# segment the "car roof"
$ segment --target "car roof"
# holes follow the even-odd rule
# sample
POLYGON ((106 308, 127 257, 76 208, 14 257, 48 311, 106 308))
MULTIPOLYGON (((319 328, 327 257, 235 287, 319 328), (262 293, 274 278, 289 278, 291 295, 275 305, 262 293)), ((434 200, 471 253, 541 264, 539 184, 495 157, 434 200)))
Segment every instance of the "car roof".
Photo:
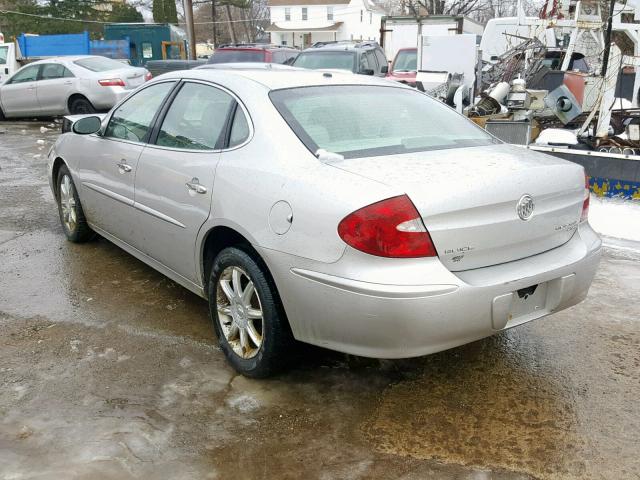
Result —
POLYGON ((169 72, 157 77, 156 80, 161 79, 177 78, 206 80, 230 85, 242 81, 259 83, 269 90, 310 86, 335 85, 369 85, 390 86, 404 88, 410 88, 400 84, 373 76, 355 75, 349 72, 298 69, 294 68, 290 69, 248 68, 244 69, 197 69, 169 72))
POLYGON ((236 50, 247 51, 245 50, 252 51, 279 50, 295 50, 291 47, 272 44, 252 44, 229 44, 221 45, 215 49, 220 50, 232 51, 236 50))
POLYGON ((101 58, 101 56, 95 55, 75 55, 73 56, 65 56, 49 57, 32 62, 27 65, 29 65, 45 63, 49 63, 59 61, 73 62, 84 59, 89 58, 101 58))

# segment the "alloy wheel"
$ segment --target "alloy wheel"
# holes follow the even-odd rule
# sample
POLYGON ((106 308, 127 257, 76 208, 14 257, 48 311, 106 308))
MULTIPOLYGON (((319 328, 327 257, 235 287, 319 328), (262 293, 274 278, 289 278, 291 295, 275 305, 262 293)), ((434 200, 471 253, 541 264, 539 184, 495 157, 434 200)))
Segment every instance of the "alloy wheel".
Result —
POLYGON ((63 175, 60 184, 60 203, 64 225, 69 232, 74 232, 77 225, 78 215, 75 197, 75 191, 73 183, 71 179, 68 175, 63 175))
POLYGON ((258 354, 263 343, 264 320, 261 302, 253 282, 244 270, 236 266, 230 266, 225 269, 220 277, 216 286, 216 304, 218 315, 218 321, 222 332, 235 354, 244 359, 249 359, 258 354))

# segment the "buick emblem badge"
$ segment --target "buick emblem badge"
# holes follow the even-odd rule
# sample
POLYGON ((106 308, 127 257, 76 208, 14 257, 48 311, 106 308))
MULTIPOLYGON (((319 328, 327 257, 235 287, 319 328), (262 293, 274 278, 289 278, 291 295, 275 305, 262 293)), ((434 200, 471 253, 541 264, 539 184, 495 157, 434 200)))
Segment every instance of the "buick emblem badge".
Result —
POLYGON ((532 216, 535 206, 533 199, 530 195, 526 194, 520 198, 517 204, 516 209, 518 215, 521 220, 525 221, 529 220, 532 216))

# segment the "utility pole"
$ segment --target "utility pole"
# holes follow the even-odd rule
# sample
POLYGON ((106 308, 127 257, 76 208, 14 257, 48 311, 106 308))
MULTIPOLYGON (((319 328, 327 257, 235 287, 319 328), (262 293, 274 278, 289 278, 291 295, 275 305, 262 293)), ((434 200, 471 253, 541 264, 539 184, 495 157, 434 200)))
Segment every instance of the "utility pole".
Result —
POLYGON ((187 30, 187 34, 189 46, 188 53, 188 59, 192 60, 196 60, 196 45, 194 25, 193 14, 193 9, 192 0, 184 0, 184 7, 185 19, 187 30))
POLYGON ((211 7, 212 29, 212 41, 214 48, 217 46, 216 33, 216 2, 215 0, 211 0, 211 7))

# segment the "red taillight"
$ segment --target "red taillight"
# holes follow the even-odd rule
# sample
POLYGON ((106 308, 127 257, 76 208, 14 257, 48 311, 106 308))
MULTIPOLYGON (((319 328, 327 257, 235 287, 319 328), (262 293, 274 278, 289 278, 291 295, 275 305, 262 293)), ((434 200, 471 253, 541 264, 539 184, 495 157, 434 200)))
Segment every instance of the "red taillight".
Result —
POLYGON ((406 195, 402 195, 369 205, 350 214, 341 221, 338 227, 338 234, 347 244, 356 249, 372 255, 385 257, 408 258, 438 256, 432 240, 421 219, 419 214, 412 202, 406 195))
POLYGON ((107 79, 99 80, 98 83, 102 86, 120 86, 124 87, 125 85, 124 81, 121 79, 117 78, 113 78, 111 79, 107 79))
POLYGON ((581 217, 580 221, 583 222, 588 220, 588 217, 590 198, 589 177, 585 173, 585 188, 584 199, 582 209, 581 217))
POLYGON ((150 72, 146 72, 145 76, 144 77, 145 81, 148 81, 152 79, 153 77, 153 76, 150 72))

